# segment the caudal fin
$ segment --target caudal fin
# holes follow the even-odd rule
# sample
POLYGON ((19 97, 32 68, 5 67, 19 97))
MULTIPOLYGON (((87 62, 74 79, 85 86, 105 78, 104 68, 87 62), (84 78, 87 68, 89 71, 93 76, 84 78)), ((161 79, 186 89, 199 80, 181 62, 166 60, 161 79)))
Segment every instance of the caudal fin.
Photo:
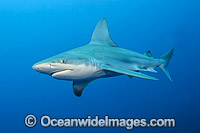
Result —
POLYGON ((168 71, 168 68, 167 67, 172 56, 174 52, 174 48, 171 49, 171 50, 166 53, 162 56, 159 58, 162 60, 163 64, 159 66, 163 71, 169 79, 171 82, 172 80, 168 71))

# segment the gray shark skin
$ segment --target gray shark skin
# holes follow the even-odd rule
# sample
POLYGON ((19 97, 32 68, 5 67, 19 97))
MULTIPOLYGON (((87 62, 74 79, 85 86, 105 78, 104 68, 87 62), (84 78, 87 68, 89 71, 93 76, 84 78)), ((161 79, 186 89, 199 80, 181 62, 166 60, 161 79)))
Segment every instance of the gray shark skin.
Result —
POLYGON ((156 78, 144 74, 140 71, 158 72, 153 69, 156 67, 160 67, 164 72, 168 78, 172 81, 168 71, 167 67, 175 49, 172 49, 161 57, 157 59, 153 57, 150 51, 148 51, 144 54, 141 54, 118 47, 112 40, 110 37, 106 20, 104 18, 99 21, 93 33, 90 43, 81 47, 73 49, 69 51, 62 53, 39 62, 33 65, 33 69, 41 73, 47 74, 51 76, 56 79, 63 80, 73 81, 73 90, 75 95, 80 97, 85 87, 91 82, 99 78, 104 78, 122 75, 126 75, 130 77, 137 77, 152 80, 159 80, 156 78))

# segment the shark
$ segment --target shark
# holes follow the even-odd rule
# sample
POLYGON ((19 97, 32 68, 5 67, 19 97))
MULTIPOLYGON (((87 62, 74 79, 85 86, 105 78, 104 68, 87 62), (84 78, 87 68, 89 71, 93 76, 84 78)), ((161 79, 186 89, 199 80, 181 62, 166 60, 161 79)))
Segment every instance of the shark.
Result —
POLYGON ((62 80, 73 81, 73 91, 76 96, 80 97, 82 94, 84 89, 88 84, 97 79, 101 78, 105 78, 123 75, 126 75, 131 78, 136 77, 151 80, 158 80, 157 78, 141 73, 146 71, 156 73, 158 72, 153 68, 157 67, 161 68, 171 82, 172 80, 169 73, 167 68, 170 60, 174 52, 174 48, 173 48, 159 58, 155 58, 150 51, 145 52, 147 53, 142 54, 125 49, 121 48, 111 39, 108 28, 106 19, 104 18, 98 22, 94 31, 90 43, 83 46, 73 49, 54 56, 43 60, 33 65, 33 69, 38 72, 49 75, 56 79, 62 80))

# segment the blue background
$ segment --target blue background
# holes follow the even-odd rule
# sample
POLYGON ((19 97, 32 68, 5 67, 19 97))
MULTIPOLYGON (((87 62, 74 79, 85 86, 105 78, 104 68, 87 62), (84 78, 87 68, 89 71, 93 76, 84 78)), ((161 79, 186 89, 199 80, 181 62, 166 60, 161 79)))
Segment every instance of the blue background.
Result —
POLYGON ((89 132, 126 132, 126 128, 42 128, 39 124, 31 130, 24 125, 24 119, 27 114, 35 114, 38 118, 46 114, 58 118, 72 117, 79 118, 84 118, 88 115, 103 117, 105 114, 111 117, 128 118, 176 118, 176 128, 136 128, 131 131, 136 132, 150 132, 154 133, 161 132, 165 133, 172 132, 188 132, 195 133, 200 132, 200 98, 199 69, 200 65, 199 61, 200 37, 200 1, 196 0, 99 0, 27 0, 0 0, 0 7, 0 90, 0 132, 22 132, 76 132, 84 131, 89 132), (170 82, 160 69, 156 69, 160 74, 150 74, 160 79, 159 81, 152 81, 136 78, 130 79, 126 76, 121 76, 113 78, 101 79, 94 81, 85 89, 81 98, 75 97, 72 90, 72 82, 56 80, 49 76, 35 72, 32 68, 33 64, 43 59, 57 54, 89 43, 93 31, 98 21, 104 16, 107 20, 112 39, 121 47, 141 53, 151 50, 154 56, 159 57, 173 47, 175 48, 175 53, 169 65, 169 70, 174 82, 170 82))

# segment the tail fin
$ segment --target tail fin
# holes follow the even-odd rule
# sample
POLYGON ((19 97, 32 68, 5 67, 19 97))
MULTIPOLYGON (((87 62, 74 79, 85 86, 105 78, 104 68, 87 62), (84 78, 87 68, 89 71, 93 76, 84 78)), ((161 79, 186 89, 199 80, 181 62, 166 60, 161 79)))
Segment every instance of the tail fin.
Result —
POLYGON ((172 56, 174 52, 174 48, 171 49, 171 50, 166 53, 162 56, 160 58, 163 62, 163 64, 159 66, 163 71, 169 79, 171 82, 172 80, 168 71, 167 67, 172 56))

